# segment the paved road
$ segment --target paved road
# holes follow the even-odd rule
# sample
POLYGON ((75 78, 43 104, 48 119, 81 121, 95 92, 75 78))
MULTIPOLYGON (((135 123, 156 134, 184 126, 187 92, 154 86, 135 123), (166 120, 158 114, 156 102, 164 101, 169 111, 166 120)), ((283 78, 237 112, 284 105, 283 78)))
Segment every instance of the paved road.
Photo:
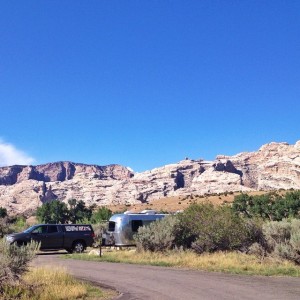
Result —
POLYGON ((113 287, 122 294, 117 298, 121 300, 136 299, 159 299, 164 300, 187 299, 191 300, 194 299, 225 300, 240 299, 287 300, 300 299, 300 279, 296 278, 278 277, 242 276, 186 270, 182 270, 160 267, 98 262, 92 262, 66 259, 62 259, 57 255, 41 254, 34 261, 34 265, 55 265, 64 266, 69 272, 77 277, 107 286, 113 287))

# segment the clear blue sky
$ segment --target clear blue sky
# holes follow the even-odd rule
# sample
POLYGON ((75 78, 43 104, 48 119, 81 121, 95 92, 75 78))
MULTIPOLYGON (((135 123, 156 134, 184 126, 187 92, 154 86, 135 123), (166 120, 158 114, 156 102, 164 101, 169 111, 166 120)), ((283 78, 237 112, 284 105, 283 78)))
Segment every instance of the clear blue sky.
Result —
POLYGON ((221 0, 217 1, 161 0, 111 1, 107 0, 87 1, 40 0, 20 1, 0 1, 0 143, 3 152, 20 151, 35 164, 64 160, 102 165, 117 163, 141 171, 179 161, 186 157, 212 159, 218 154, 232 155, 239 152, 256 150, 263 144, 273 141, 295 143, 300 137, 300 0, 280 1, 239 1, 221 0))

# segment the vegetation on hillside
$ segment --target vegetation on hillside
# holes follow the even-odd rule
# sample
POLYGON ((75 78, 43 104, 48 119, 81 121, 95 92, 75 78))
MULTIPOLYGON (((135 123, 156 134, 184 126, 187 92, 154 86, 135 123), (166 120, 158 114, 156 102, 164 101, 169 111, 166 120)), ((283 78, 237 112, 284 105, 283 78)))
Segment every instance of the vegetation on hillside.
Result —
POLYGON ((251 195, 243 193, 234 197, 234 200, 232 205, 232 209, 236 212, 240 213, 246 217, 251 218, 258 217, 272 221, 279 221, 285 218, 299 218, 300 206, 300 191, 292 191, 286 193, 282 195, 276 192, 272 192, 261 195, 251 195))

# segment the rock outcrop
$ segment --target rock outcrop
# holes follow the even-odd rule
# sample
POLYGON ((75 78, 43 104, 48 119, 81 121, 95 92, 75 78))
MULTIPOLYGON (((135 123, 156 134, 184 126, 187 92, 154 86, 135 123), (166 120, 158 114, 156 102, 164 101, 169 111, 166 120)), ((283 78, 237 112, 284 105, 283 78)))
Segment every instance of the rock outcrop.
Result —
POLYGON ((284 189, 300 189, 300 140, 294 146, 286 143, 271 143, 263 146, 256 152, 245 152, 232 156, 218 155, 214 161, 194 160, 186 159, 175 164, 168 165, 141 173, 134 173, 127 168, 119 165, 100 166, 80 164, 68 162, 58 162, 35 166, 13 166, 0 168, 0 206, 5 207, 12 213, 21 213, 32 211, 44 202, 59 199, 63 201, 73 198, 85 201, 87 205, 95 204, 99 205, 122 204, 130 204, 144 202, 150 202, 154 199, 170 196, 189 194, 221 193, 227 191, 242 191, 284 189))

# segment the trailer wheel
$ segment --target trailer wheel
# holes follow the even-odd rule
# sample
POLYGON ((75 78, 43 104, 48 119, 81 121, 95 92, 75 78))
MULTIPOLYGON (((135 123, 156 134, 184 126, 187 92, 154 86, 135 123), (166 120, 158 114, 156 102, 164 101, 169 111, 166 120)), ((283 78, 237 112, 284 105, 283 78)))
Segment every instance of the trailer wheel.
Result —
POLYGON ((78 253, 82 253, 85 249, 85 244, 81 241, 76 241, 73 243, 72 252, 78 253))

